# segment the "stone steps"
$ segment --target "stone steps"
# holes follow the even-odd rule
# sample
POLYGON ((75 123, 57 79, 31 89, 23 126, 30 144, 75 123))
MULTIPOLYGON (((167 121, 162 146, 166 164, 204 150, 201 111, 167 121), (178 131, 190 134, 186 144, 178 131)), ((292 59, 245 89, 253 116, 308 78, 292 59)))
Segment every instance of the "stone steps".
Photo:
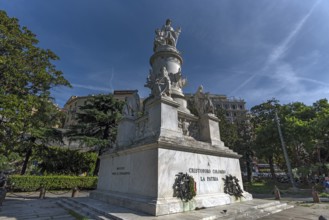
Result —
POLYGON ((88 218, 88 219, 103 220, 114 219, 112 218, 108 218, 102 215, 99 212, 95 211, 94 210, 91 206, 87 206, 83 203, 78 203, 72 199, 61 199, 57 204, 65 209, 70 210, 78 214, 88 218))
POLYGON ((286 203, 282 203, 278 201, 274 201, 268 203, 262 204, 245 211, 246 212, 241 212, 238 218, 239 219, 256 219, 268 216, 282 211, 286 209, 292 208, 295 206, 289 205, 286 203))
POLYGON ((88 198, 68 198, 57 201, 57 203, 65 208, 92 219, 100 219, 104 220, 109 219, 119 220, 123 219, 130 220, 138 220, 142 219, 151 220, 155 219, 160 220, 189 219, 197 220, 232 219, 257 219, 268 216, 275 213, 280 212, 286 209, 293 208, 293 206, 278 201, 266 200, 255 200, 209 208, 187 212, 161 216, 156 217, 148 215, 144 213, 138 212, 125 208, 112 205, 96 200, 88 198))

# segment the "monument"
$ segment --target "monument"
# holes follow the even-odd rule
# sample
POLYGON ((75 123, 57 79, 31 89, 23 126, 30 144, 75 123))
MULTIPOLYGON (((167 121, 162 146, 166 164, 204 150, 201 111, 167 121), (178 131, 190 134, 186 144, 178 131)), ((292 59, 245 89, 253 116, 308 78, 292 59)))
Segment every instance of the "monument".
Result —
POLYGON ((194 96, 194 106, 198 115, 193 115, 187 107, 187 103, 182 90, 187 81, 183 76, 181 68, 183 61, 181 54, 176 47, 181 30, 174 30, 169 19, 163 27, 155 31, 153 54, 150 59, 151 68, 147 77, 145 86, 151 90, 149 97, 145 99, 141 108, 138 93, 134 96, 127 98, 123 113, 124 115, 118 126, 117 142, 115 148, 102 155, 97 189, 90 194, 91 198, 136 210, 142 211, 156 216, 187 211, 199 208, 216 206, 253 199, 251 195, 243 190, 242 180, 239 161, 240 155, 227 148, 220 139, 219 120, 214 114, 214 109, 211 101, 201 85, 194 96))

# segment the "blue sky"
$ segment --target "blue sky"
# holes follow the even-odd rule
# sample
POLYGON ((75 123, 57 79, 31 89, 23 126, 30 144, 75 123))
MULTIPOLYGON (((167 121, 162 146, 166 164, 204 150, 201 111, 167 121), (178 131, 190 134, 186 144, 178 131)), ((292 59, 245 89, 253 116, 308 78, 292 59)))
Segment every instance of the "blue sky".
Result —
POLYGON ((167 18, 172 18, 174 28, 181 27, 182 31, 177 47, 182 53, 184 61, 182 71, 188 82, 183 92, 194 92, 201 83, 205 91, 245 99, 249 108, 274 97, 285 103, 300 101, 309 105, 322 98, 329 98, 329 0, 323 0, 242 0, 188 0, 147 1, 109 0, 0 0, 0 9, 5 10, 9 16, 18 18, 21 25, 26 26, 35 33, 40 41, 39 45, 44 48, 49 48, 62 59, 55 63, 57 67, 72 84, 73 88, 56 88, 52 93, 59 105, 63 106, 70 96, 75 95, 79 96, 111 92, 115 90, 138 89, 142 97, 148 96, 150 90, 144 87, 150 66, 149 59, 152 53, 154 30, 162 26, 167 18))

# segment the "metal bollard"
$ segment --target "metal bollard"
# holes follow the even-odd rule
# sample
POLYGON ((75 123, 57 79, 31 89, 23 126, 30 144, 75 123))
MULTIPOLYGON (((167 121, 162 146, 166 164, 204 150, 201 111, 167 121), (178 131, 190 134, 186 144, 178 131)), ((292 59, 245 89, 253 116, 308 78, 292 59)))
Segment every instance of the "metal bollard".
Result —
POLYGON ((45 197, 46 191, 44 187, 41 187, 40 190, 39 199, 44 199, 45 197))
POLYGON ((275 184, 274 188, 275 200, 280 200, 281 199, 280 190, 279 189, 275 184))
POLYGON ((71 197, 77 197, 78 195, 78 191, 79 193, 78 187, 74 187, 72 190, 72 194, 71 197))
POLYGON ((317 190, 316 192, 314 185, 312 188, 312 192, 313 202, 316 203, 320 203, 320 199, 317 190))
POLYGON ((5 199, 7 191, 5 188, 0 188, 0 206, 2 206, 2 204, 5 199))

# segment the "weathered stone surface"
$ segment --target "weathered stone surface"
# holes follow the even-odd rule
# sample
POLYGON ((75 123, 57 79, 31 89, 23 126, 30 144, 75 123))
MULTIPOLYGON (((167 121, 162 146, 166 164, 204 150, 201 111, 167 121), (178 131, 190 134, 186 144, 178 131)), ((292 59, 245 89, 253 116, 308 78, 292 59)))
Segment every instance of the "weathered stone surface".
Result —
POLYGON ((151 69, 145 86, 151 88, 151 94, 144 102, 143 112, 140 117, 133 117, 136 110, 131 111, 133 104, 126 104, 125 117, 119 124, 116 147, 102 156, 97 190, 91 193, 90 197, 113 204, 144 212, 156 216, 188 211, 203 207, 213 207, 253 199, 249 193, 244 192, 243 197, 237 198, 224 193, 224 183, 223 179, 227 175, 235 176, 240 182, 240 186, 243 190, 239 160, 240 156, 225 146, 220 138, 219 121, 215 115, 213 105, 207 93, 203 93, 203 87, 200 86, 195 96, 196 107, 199 117, 192 114, 186 107, 186 102, 182 90, 187 81, 182 75, 181 69, 182 59, 176 47, 179 31, 174 31, 169 22, 160 30, 156 34, 154 53, 151 58, 151 69), (178 173, 185 173, 194 178, 195 185, 181 184, 180 192, 187 190, 193 192, 196 188, 196 196, 191 200, 187 202, 174 196, 174 183, 178 173))

